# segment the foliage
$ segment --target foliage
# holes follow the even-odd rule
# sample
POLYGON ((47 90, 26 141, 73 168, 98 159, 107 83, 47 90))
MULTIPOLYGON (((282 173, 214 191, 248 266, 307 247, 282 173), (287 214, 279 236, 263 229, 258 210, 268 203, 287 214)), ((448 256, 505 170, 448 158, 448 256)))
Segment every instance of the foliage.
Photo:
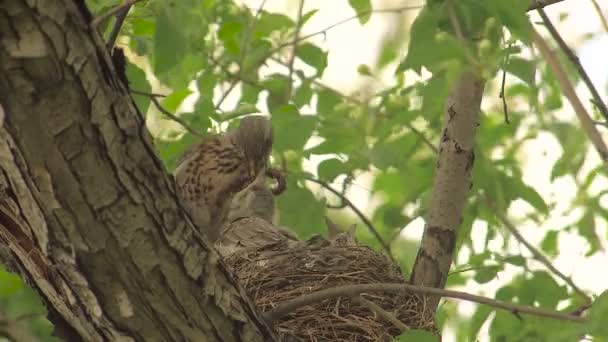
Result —
MULTIPOLYGON (((513 255, 507 237, 501 248, 490 250, 488 246, 506 235, 495 212, 506 213, 513 204, 526 206, 525 222, 540 225, 552 215, 559 204, 564 212, 578 212, 578 219, 545 231, 540 248, 551 257, 560 254, 558 239, 565 234, 578 234, 589 242, 588 256, 598 252, 602 244, 595 227, 600 221, 605 225, 608 211, 599 199, 607 192, 592 191, 592 184, 607 178, 604 169, 596 167, 589 171, 588 142, 577 123, 550 115, 564 106, 558 83, 542 61, 530 55, 528 0, 459 0, 430 0, 418 13, 409 29, 383 41, 376 66, 363 64, 357 69, 363 80, 370 80, 387 71, 394 75, 389 85, 374 93, 363 87, 359 95, 345 94, 323 83, 323 72, 330 66, 329 49, 308 36, 307 23, 318 14, 318 10, 305 11, 298 17, 245 6, 235 1, 201 0, 168 1, 150 0, 136 4, 125 21, 121 46, 148 60, 154 77, 169 91, 161 103, 170 112, 177 112, 192 129, 201 132, 223 129, 238 117, 260 110, 271 114, 276 135, 272 162, 288 172, 288 192, 277 199, 281 223, 292 228, 303 238, 326 232, 322 218, 327 213, 345 222, 360 222, 340 211, 328 210, 326 204, 339 204, 339 200, 306 180, 314 175, 342 190, 342 180, 354 178, 353 184, 346 182, 344 188, 350 191, 367 177, 372 177, 369 196, 378 206, 365 211, 383 239, 390 241, 405 270, 410 267, 416 254, 397 250, 406 245, 398 235, 412 220, 423 216, 433 182, 435 146, 440 137, 444 102, 454 78, 468 65, 488 79, 487 94, 493 93, 504 69, 509 75, 504 94, 509 100, 509 125, 504 122, 500 100, 487 96, 477 135, 474 184, 457 241, 465 256, 458 258, 449 285, 482 284, 495 280, 500 271, 516 269, 515 276, 498 290, 495 298, 554 309, 581 304, 578 297, 551 274, 530 266, 527 256, 513 255), (568 179, 578 184, 574 201, 568 203, 541 195, 535 186, 523 180, 526 171, 522 162, 528 144, 550 134, 562 148, 556 164, 540 166, 550 169, 550 181, 568 179), (481 239, 484 252, 476 251, 471 234, 473 224, 485 224, 488 232, 481 239), (407 43, 406 55, 398 52, 407 43)), ((484 324, 489 324, 491 340, 559 340, 585 332, 607 337, 599 321, 600 312, 606 312, 605 294, 592 311, 593 322, 583 328, 546 319, 520 318, 479 305, 469 322, 456 319, 459 337, 473 340, 484 324)), ((190 133, 179 131, 157 137, 157 146, 169 170, 175 166, 176 157, 197 138, 190 133)), ((133 58, 127 69, 132 88, 146 92, 153 88, 138 65, 133 58)), ((349 0, 356 21, 364 26, 375 13, 370 0, 349 0)), ((120 1, 90 0, 86 2, 97 14, 106 11, 120 1)), ((359 223, 357 238, 379 250, 381 244, 359 223)), ((142 113, 155 113, 147 97, 133 95, 142 113)), ((112 21, 101 28, 107 33, 112 21)))
POLYGON ((37 293, 29 287, 16 275, 8 272, 0 264, 0 341, 4 341, 3 337, 9 339, 16 336, 28 336, 30 341, 49 341, 47 342, 60 341, 56 338, 51 336, 53 329, 53 325, 46 319, 47 311, 37 293))

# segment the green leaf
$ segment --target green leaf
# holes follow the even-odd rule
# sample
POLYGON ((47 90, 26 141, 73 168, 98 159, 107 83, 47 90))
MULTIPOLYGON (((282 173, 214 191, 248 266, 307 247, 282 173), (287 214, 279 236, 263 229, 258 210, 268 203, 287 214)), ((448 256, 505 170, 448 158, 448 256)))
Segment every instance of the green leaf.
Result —
POLYGON ((296 90, 293 100, 294 104, 295 104, 300 108, 304 106, 309 104, 312 98, 313 92, 311 85, 309 81, 304 81, 296 90))
POLYGON ((439 337, 426 330, 412 329, 402 334, 397 337, 396 341, 401 342, 436 342, 440 341, 439 337))
POLYGON ((608 326, 606 323, 606 317, 608 317, 608 291, 604 291, 594 302, 592 306, 590 311, 589 324, 589 331, 596 337, 600 340, 608 340, 608 326))
MULTIPOLYGON (((129 88, 145 93, 151 93, 151 87, 149 83, 143 70, 131 63, 127 63, 126 74, 127 78, 129 81, 129 88)), ((144 95, 133 94, 133 98, 139 110, 142 115, 146 114, 151 101, 149 97, 144 95)))
POLYGON ((161 104, 165 109, 171 112, 175 112, 187 96, 193 93, 188 89, 182 89, 173 92, 162 101, 161 104))
POLYGON ((474 276, 473 278, 477 283, 482 284, 486 283, 495 279, 497 275, 497 273, 503 268, 500 266, 486 266, 476 271, 474 276))
POLYGON ((373 76, 369 66, 365 64, 360 64, 357 68, 357 72, 361 75, 366 76, 373 76))
POLYGON ((513 255, 515 256, 510 256, 505 258, 504 261, 510 264, 517 266, 522 266, 526 265, 526 259, 523 257, 519 255, 513 255))
POLYGON ((300 115, 296 107, 292 105, 285 105, 271 112, 274 129, 275 138, 273 147, 276 152, 282 152, 288 150, 302 151, 304 146, 312 134, 315 128, 317 119, 315 116, 306 116, 300 115))
POLYGON ((468 336, 470 341, 475 341, 478 334, 482 326, 486 322, 490 315, 494 311, 491 307, 484 305, 479 305, 475 311, 475 312, 471 318, 469 326, 469 332, 468 336))
POLYGON ((322 51, 320 48, 310 43, 304 43, 299 45, 297 49, 297 55, 302 61, 311 66, 317 71, 317 76, 322 75, 324 71, 327 66, 327 53, 322 51))
POLYGON ((332 159, 328 159, 321 162, 318 167, 317 171, 319 178, 327 182, 332 182, 336 177, 349 171, 348 167, 341 161, 337 159, 333 158, 332 159))
POLYGON ((517 57, 511 56, 506 66, 506 70, 513 75, 518 77, 523 81, 530 85, 535 85, 535 76, 537 67, 535 63, 532 61, 517 57))
POLYGON ((154 38, 154 70, 157 74, 167 72, 180 63, 188 48, 188 41, 177 24, 171 21, 166 10, 161 10, 156 22, 156 28, 154 38))
POLYGON ((196 137, 189 133, 185 133, 179 140, 175 141, 165 142, 167 141, 157 140, 155 141, 155 145, 160 155, 161 159, 166 166, 169 172, 173 172, 173 171, 177 165, 177 162, 184 152, 196 142, 201 138, 196 137))
POLYGON ((302 16, 300 25, 302 26, 315 14, 319 11, 318 9, 314 9, 309 11, 302 16))
POLYGON ((601 247, 601 243, 596 231, 595 217, 592 211, 587 210, 580 220, 577 222, 576 226, 579 234, 586 239, 590 246, 588 251, 586 252, 585 256, 589 256, 593 254, 598 251, 601 247))
POLYGON ((37 340, 48 342, 59 342, 60 340, 52 336, 53 330, 53 325, 46 319, 47 311, 42 301, 36 292, 28 286, 17 275, 7 272, 0 264, 0 314, 3 318, 0 322, 0 340, 3 336, 1 327, 5 324, 17 324, 11 321, 17 321, 24 330, 37 340))
POLYGON ((238 38, 243 28, 241 23, 231 21, 223 23, 218 32, 218 38, 223 42, 225 47, 227 51, 236 56, 240 54, 241 49, 239 45, 239 40, 238 38))
POLYGON ((153 36, 155 32, 155 23, 149 20, 142 18, 130 18, 130 22, 133 27, 133 34, 139 36, 153 36))
POLYGON ((480 1, 478 4, 485 7, 489 10, 515 35, 520 39, 526 42, 529 42, 530 30, 530 23, 527 16, 527 9, 530 4, 528 0, 512 0, 510 1, 480 1))
POLYGON ((551 256, 556 256, 558 252, 558 231, 553 231, 553 230, 546 233, 544 238, 542 242, 541 243, 541 249, 545 252, 551 256))
POLYGON ((511 183, 514 187, 512 190, 522 199, 527 202, 543 214, 547 214, 549 209, 547 205, 544 200, 536 190, 529 186, 524 183, 521 179, 517 179, 516 181, 511 183))
POLYGON ((279 196, 277 202, 280 213, 280 224, 288 227, 294 230, 300 238, 305 239, 314 234, 321 234, 326 231, 325 224, 323 220, 325 213, 325 207, 317 200, 309 189, 301 185, 295 177, 287 177, 287 185, 288 191, 279 196))
POLYGON ((363 25, 368 22, 371 17, 372 11, 372 6, 370 0, 349 0, 350 5, 356 13, 359 21, 361 25, 363 25))
POLYGON ((274 13, 270 13, 266 11, 263 11, 258 21, 254 27, 254 37, 259 39, 260 38, 265 38, 269 37, 272 32, 279 31, 286 31, 291 28, 295 27, 294 21, 286 15, 274 13))

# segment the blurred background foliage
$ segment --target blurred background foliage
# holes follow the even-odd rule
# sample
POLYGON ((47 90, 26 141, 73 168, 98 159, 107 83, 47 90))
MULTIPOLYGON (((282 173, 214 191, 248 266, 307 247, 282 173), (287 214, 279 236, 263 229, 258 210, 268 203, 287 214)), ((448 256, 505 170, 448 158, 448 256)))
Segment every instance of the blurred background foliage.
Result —
MULTIPOLYGON (((125 20, 117 46, 124 49, 128 58, 127 75, 138 108, 145 116, 161 156, 170 172, 175 166, 176 159, 198 136, 223 131, 243 116, 254 113, 270 114, 276 135, 271 163, 287 174, 288 190, 277 199, 280 221, 303 238, 326 233, 325 215, 346 229, 355 223, 358 241, 380 251, 383 245, 340 196, 334 195, 328 186, 360 207, 408 277, 420 242, 406 234, 414 225, 420 228, 432 186, 437 149, 441 133, 443 108, 451 84, 464 66, 471 65, 488 80, 477 135, 473 185, 458 238, 459 250, 448 287, 482 288, 508 270, 509 274, 490 295, 499 299, 551 309, 574 310, 584 299, 520 248, 504 228, 509 223, 543 226, 543 237, 539 249, 550 258, 560 255, 559 240, 563 234, 579 236, 587 241, 587 256, 605 252, 607 209, 606 171, 595 156, 576 120, 553 115, 565 107, 559 84, 540 57, 530 48, 528 0, 428 0, 423 8, 420 2, 378 9, 368 0, 349 0, 351 13, 335 13, 335 21, 322 31, 309 31, 306 24, 320 12, 292 0, 286 12, 267 11, 264 1, 204 0, 147 0, 136 3, 125 20), (324 46, 321 38, 339 24, 355 20, 365 27, 373 15, 388 12, 398 14, 399 29, 381 38, 375 65, 361 64, 355 71, 361 76, 360 90, 345 92, 326 83, 323 78, 332 46, 324 46), (551 136, 559 147, 561 155, 553 165, 535 165, 549 171, 551 182, 565 177, 577 185, 574 200, 565 202, 561 196, 541 196, 536 186, 525 182, 526 148, 540 136, 551 136), (465 45, 452 31, 451 14, 457 15, 463 33, 472 39, 465 45), (549 229, 542 225, 551 215, 568 216, 549 229), (388 74, 388 80, 381 89, 368 85, 388 74), (508 104, 508 124, 505 120, 501 89, 508 104), (178 116, 187 128, 168 117, 167 113, 178 116), (522 209, 511 219, 513 207, 522 209), (508 82, 501 86, 504 71, 508 82)), ((603 294, 592 309, 590 324, 583 327, 552 320, 518 316, 477 305, 469 316, 458 309, 458 304, 448 301, 438 310, 439 323, 459 341, 472 341, 478 337, 495 341, 573 341, 585 333, 608 338, 608 334, 600 319, 608 316, 608 302, 603 294), (487 330, 479 335, 484 324, 487 330)), ((89 0, 85 1, 96 17, 120 4, 119 0, 89 0)), ((573 83, 580 77, 558 51, 573 83)), ((111 32, 114 18, 102 24, 100 31, 106 36, 111 32)))

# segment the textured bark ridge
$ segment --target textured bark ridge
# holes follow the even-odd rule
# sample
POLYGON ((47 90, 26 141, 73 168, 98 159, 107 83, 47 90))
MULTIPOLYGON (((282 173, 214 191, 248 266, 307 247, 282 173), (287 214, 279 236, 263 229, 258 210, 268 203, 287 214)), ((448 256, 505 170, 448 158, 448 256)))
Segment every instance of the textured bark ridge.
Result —
POLYGON ((100 36, 90 28, 81 3, 67 0, 26 1, 22 0, 5 0, 0 7, 0 185, 0 261, 15 268, 38 290, 46 301, 62 334, 70 340, 100 341, 105 340, 170 341, 265 341, 273 338, 247 298, 177 205, 174 185, 158 159, 143 121, 116 75, 100 36))
MULTIPOLYGON (((433 287, 443 288, 445 284, 447 275, 452 262, 457 230, 462 220, 462 214, 471 184, 471 176, 474 160, 474 143, 475 131, 478 124, 481 100, 485 82, 470 72, 464 72, 455 83, 446 104, 443 135, 441 140, 431 201, 426 220, 426 224, 411 279, 412 284, 433 287)), ((430 298, 432 308, 436 306, 438 298, 430 298)))

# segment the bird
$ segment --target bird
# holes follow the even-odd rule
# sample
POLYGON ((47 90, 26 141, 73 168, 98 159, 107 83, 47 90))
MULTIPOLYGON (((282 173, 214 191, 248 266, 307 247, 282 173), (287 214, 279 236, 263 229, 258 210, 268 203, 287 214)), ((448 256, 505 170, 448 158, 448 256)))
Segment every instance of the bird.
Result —
POLYGON ((287 228, 275 225, 275 204, 273 191, 266 184, 265 172, 260 172, 256 178, 250 185, 234 196, 229 213, 219 240, 215 244, 216 249, 224 258, 242 251, 264 249, 284 244, 288 245, 298 241, 297 236, 287 228))
POLYGON ((210 135, 205 137, 198 143, 185 152, 178 161, 177 166, 173 173, 176 185, 177 195, 181 205, 188 214, 197 228, 213 243, 219 238, 220 232, 230 208, 232 197, 255 180, 258 174, 265 172, 265 168, 272 150, 273 134, 271 122, 267 117, 258 115, 244 117, 237 127, 222 134, 210 135))

